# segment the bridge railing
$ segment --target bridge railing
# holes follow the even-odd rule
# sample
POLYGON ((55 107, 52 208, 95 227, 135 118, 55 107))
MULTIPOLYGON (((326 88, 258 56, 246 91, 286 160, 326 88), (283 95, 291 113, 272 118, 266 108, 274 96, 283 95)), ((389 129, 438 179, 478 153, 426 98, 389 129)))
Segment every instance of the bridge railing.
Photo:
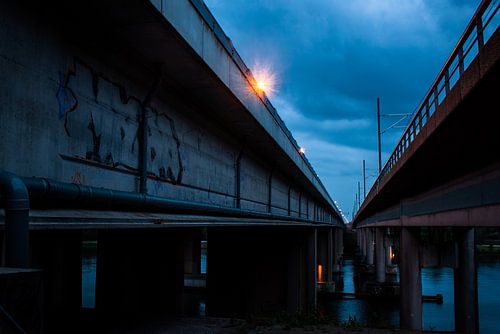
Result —
POLYGON ((414 114, 409 124, 404 131, 398 143, 386 162, 370 192, 374 191, 384 180, 390 173, 397 163, 432 115, 458 81, 464 72, 499 26, 500 16, 499 14, 500 0, 483 0, 449 57, 414 114))

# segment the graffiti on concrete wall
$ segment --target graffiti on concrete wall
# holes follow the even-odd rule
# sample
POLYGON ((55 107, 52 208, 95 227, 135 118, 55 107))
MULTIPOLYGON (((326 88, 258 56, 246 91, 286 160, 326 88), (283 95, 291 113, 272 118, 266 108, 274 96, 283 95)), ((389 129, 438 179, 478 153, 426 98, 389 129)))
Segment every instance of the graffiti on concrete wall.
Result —
POLYGON ((85 184, 85 175, 78 170, 71 176, 71 181, 72 183, 81 184, 85 184))
POLYGON ((62 122, 68 140, 67 151, 59 153, 63 159, 88 164, 131 174, 137 174, 139 162, 138 138, 140 125, 140 113, 146 108, 148 119, 148 176, 158 180, 165 181, 176 184, 181 184, 184 170, 181 157, 181 143, 176 131, 174 119, 167 115, 164 110, 158 110, 151 108, 145 100, 151 97, 142 99, 128 91, 124 85, 110 79, 105 75, 97 71, 80 59, 75 59, 61 77, 56 97, 59 105, 59 118, 62 122))
POLYGON ((59 73, 59 85, 58 89, 56 93, 56 98, 58 102, 59 112, 58 116, 60 120, 64 120, 64 129, 67 135, 70 135, 67 129, 67 121, 68 113, 73 111, 78 107, 78 102, 73 91, 68 87, 69 72, 67 71, 64 73, 59 73))

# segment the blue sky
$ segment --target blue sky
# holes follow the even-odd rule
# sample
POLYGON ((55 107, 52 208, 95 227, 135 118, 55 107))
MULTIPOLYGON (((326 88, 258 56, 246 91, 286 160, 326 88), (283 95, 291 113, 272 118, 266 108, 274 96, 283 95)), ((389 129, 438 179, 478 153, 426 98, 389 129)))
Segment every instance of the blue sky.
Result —
MULTIPOLYGON (((351 214, 358 182, 362 180, 362 160, 366 159, 367 173, 367 192, 375 178, 377 163, 376 97, 380 95, 382 113, 410 113, 416 108, 450 53, 481 0, 231 0, 204 0, 244 60, 250 68, 269 67, 277 76, 276 92, 269 97, 300 146, 305 147, 307 156, 332 197, 345 213, 351 214)), ((402 129, 388 131, 382 138, 383 164, 400 136, 402 129)), ((383 129, 398 119, 383 118, 383 129)))

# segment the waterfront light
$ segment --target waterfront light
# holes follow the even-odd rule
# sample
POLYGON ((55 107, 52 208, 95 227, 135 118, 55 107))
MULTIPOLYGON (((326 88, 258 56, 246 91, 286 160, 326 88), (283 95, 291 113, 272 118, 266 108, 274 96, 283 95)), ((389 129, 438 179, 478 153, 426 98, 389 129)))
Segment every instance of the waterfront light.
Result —
POLYGON ((392 264, 392 260, 393 262, 395 256, 393 252, 392 246, 389 247, 390 253, 390 258, 392 264))

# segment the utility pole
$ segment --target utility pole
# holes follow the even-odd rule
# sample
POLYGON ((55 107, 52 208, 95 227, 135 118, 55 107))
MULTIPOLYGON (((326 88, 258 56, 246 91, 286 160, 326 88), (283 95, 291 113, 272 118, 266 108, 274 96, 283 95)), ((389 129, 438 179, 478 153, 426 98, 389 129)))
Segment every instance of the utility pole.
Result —
POLYGON ((358 207, 359 209, 361 205, 361 201, 360 199, 361 195, 360 190, 360 183, 358 180, 358 207))
POLYGON ((378 132, 377 130, 378 138, 378 169, 379 175, 381 172, 381 167, 382 169, 381 162, 381 137, 380 118, 380 100, 378 96, 377 99, 377 120, 378 132))
POLYGON ((365 165, 365 160, 363 159, 362 167, 363 173, 363 188, 364 198, 366 198, 366 182, 365 165))

